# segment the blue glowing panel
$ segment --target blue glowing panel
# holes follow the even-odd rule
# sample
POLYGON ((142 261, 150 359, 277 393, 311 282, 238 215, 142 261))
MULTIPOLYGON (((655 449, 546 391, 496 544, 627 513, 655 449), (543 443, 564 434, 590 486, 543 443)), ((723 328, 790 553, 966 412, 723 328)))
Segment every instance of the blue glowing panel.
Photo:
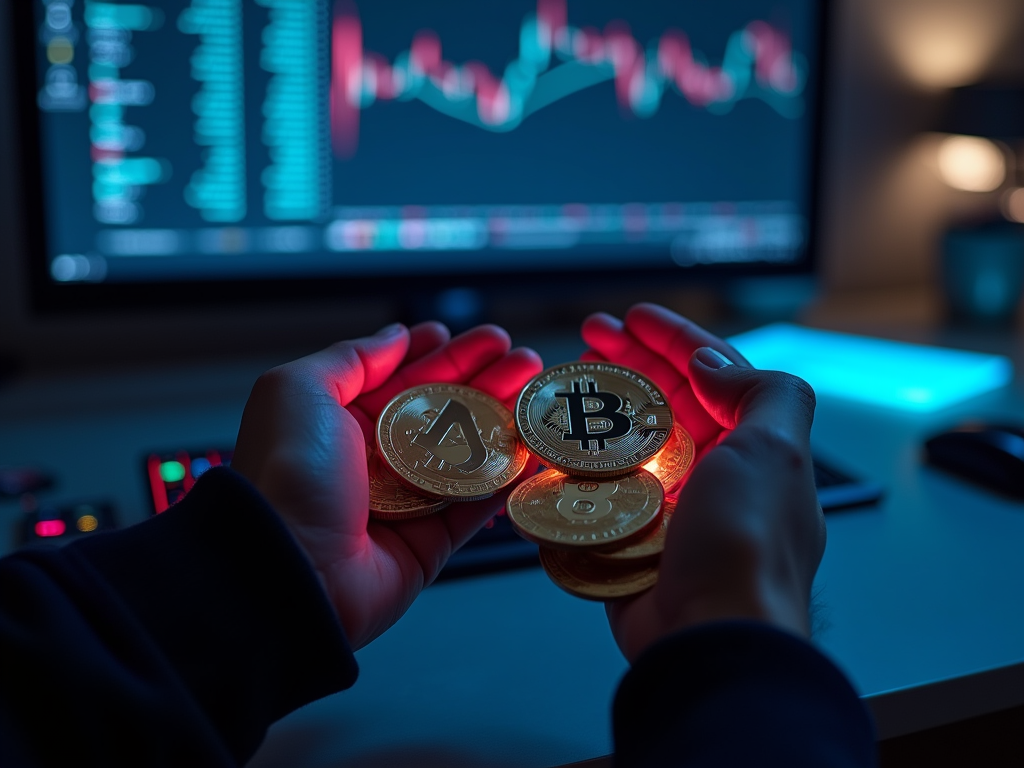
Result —
POLYGON ((936 347, 932 347, 810 329, 780 322, 733 337, 729 340, 755 367, 789 372, 806 380, 818 393, 912 411, 935 411, 1008 384, 1013 376, 1012 364, 1006 357, 936 347))

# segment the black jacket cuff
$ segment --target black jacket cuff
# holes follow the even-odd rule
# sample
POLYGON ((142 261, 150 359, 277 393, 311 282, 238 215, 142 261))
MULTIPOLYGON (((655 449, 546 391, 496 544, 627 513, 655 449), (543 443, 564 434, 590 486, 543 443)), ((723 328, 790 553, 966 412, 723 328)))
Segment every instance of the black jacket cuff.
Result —
POLYGON ((239 762, 248 758, 259 745, 269 724, 307 703, 351 686, 357 678, 358 668, 340 624, 309 561, 272 508, 244 478, 227 468, 216 468, 205 473, 182 501, 153 520, 124 530, 84 540, 66 547, 68 556, 85 559, 115 591, 178 674, 239 762))
POLYGON ((621 682, 613 708, 616 766, 775 766, 791 768, 874 766, 875 762, 875 737, 872 719, 850 684, 832 662, 806 642, 790 634, 756 622, 729 621, 706 625, 666 638, 645 651, 621 682))

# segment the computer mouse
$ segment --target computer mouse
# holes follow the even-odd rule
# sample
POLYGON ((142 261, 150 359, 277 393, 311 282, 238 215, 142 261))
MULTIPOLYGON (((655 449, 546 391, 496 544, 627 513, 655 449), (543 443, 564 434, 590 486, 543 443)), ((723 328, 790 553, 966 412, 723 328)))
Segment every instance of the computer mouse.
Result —
POLYGON ((972 423, 963 425, 930 438, 924 445, 929 463, 952 472, 996 491, 1024 499, 1024 427, 1019 426, 972 423))

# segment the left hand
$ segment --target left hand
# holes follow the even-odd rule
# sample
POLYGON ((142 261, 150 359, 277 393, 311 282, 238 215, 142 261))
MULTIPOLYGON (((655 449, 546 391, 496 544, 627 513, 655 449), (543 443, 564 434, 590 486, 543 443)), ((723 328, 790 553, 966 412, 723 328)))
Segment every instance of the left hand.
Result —
POLYGON ((382 633, 402 616, 422 589, 433 581, 451 554, 503 507, 505 495, 477 502, 453 504, 435 515, 382 525, 368 518, 369 489, 365 445, 373 443, 376 417, 395 395, 413 386, 429 383, 462 383, 481 390, 510 406, 527 381, 542 369, 539 355, 528 349, 510 350, 509 334, 495 326, 481 326, 450 340, 448 330, 440 323, 427 323, 408 329, 401 325, 389 326, 373 336, 345 342, 267 372, 256 383, 243 413, 233 466, 262 492, 291 530, 319 576, 354 649, 360 648, 382 633))

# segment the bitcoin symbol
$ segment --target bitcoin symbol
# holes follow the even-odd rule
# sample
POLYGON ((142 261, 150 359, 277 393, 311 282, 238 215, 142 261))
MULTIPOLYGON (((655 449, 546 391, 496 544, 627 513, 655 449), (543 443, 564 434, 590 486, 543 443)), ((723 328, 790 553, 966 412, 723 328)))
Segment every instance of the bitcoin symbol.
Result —
POLYGON ((412 443, 428 451, 442 461, 457 467, 463 472, 473 472, 483 466, 487 457, 487 452, 482 440, 471 412, 465 405, 454 400, 449 399, 428 429, 418 434, 413 438, 412 443))
POLYGON ((590 381, 585 393, 580 382, 573 382, 571 392, 554 392, 555 397, 563 398, 567 401, 569 432, 563 432, 562 441, 579 441, 581 450, 589 450, 590 443, 596 443, 598 450, 605 450, 607 440, 621 437, 629 433, 632 425, 629 417, 618 410, 624 405, 622 400, 616 393, 599 391, 595 382, 590 381), (598 405, 597 410, 590 407, 594 405, 598 405), (590 432, 592 426, 596 428, 594 432, 590 432))
POLYGON ((611 512, 612 504, 609 497, 616 492, 619 485, 615 482, 600 483, 589 481, 574 483, 569 481, 564 484, 561 496, 558 500, 556 506, 560 514, 567 519, 574 522, 595 520, 611 512))

